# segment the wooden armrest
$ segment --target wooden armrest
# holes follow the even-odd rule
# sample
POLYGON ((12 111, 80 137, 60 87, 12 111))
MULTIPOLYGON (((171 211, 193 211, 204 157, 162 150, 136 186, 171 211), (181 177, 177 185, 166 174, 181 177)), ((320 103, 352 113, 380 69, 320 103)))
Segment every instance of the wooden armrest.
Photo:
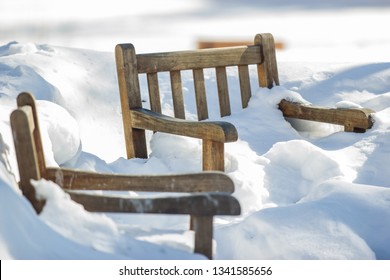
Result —
POLYGON ((295 102, 291 102, 284 99, 279 103, 279 109, 283 112, 283 116, 286 117, 322 122, 335 124, 344 126, 346 131, 357 131, 355 132, 364 131, 372 127, 373 121, 371 114, 376 112, 372 110, 365 108, 351 108, 353 109, 345 108, 329 108, 307 105, 301 103, 295 102))
POLYGON ((196 121, 189 121, 170 117, 142 108, 131 109, 132 117, 132 125, 134 128, 143 129, 174 134, 178 135, 210 140, 216 141, 224 143, 237 141, 238 135, 236 128, 231 123, 219 121, 204 121, 200 122, 196 121))
POLYGON ((230 193, 234 192, 234 183, 230 178, 222 172, 214 171, 189 174, 163 175, 150 175, 146 176, 138 175, 130 175, 108 174, 89 172, 79 170, 56 168, 46 168, 46 174, 42 174, 45 179, 53 181, 65 189, 76 190, 116 190, 129 191, 160 192, 225 192, 230 193))
POLYGON ((206 193, 172 197, 150 198, 136 198, 114 197, 94 195, 79 193, 72 191, 68 191, 68 192, 73 200, 83 205, 87 211, 98 212, 113 212, 154 214, 158 213, 165 214, 185 214, 199 216, 230 215, 240 215, 241 210, 239 202, 232 196, 228 194, 219 193, 206 193))

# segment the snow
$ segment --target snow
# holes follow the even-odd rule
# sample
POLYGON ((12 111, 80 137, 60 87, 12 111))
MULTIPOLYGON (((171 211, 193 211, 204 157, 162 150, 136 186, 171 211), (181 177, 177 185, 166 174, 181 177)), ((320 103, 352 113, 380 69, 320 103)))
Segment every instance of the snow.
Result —
MULTIPOLYGON (((248 107, 242 111, 237 94, 238 82, 236 70, 228 69, 229 86, 231 90, 232 115, 222 119, 237 126, 239 141, 226 145, 226 174, 234 180, 236 190, 233 195, 240 201, 243 214, 238 217, 216 217, 214 225, 215 259, 390 259, 390 184, 389 180, 390 126, 390 35, 379 31, 378 26, 388 26, 390 7, 386 1, 327 1, 327 7, 312 1, 295 1, 293 7, 286 1, 241 1, 185 1, 170 0, 160 9, 149 0, 129 9, 116 8, 119 1, 99 2, 88 16, 81 12, 90 7, 86 2, 67 1, 67 5, 42 0, 23 6, 9 0, 0 3, 0 11, 10 11, 0 19, 4 31, 0 43, 0 259, 204 259, 201 255, 192 254, 193 234, 188 228, 188 216, 103 214, 90 213, 74 202, 53 182, 42 180, 34 183, 40 195, 48 199, 43 211, 38 217, 17 187, 18 171, 8 117, 16 106, 15 97, 22 91, 31 91, 37 100, 46 160, 49 165, 69 167, 101 172, 135 174, 158 174, 201 172, 201 144, 199 140, 158 133, 148 134, 150 159, 126 159, 120 105, 113 50, 116 43, 132 40, 138 52, 193 48, 198 37, 228 37, 234 34, 251 37, 257 32, 270 32, 287 47, 277 52, 278 66, 281 86, 270 89, 260 89, 255 86, 255 69, 250 70, 253 94, 248 107), (364 133, 344 133, 339 126, 301 121, 285 121, 276 105, 282 98, 325 106, 343 108, 367 107, 375 110, 373 128, 364 133), (100 27, 100 32, 91 32, 100 27)), ((186 114, 190 116, 195 112, 192 82, 185 82, 186 114)), ((162 90, 163 113, 172 113, 172 99, 167 91, 162 90)), ((208 70, 205 74, 207 89, 216 93, 214 72, 208 70)), ((160 81, 162 87, 169 88, 169 77, 161 74, 160 81)), ((210 97, 209 108, 217 105, 216 97, 210 97)), ((219 121, 218 112, 212 111, 209 118, 219 121)), ((130 192, 121 195, 141 196, 146 194, 130 192)), ((142 92, 146 92, 146 81, 141 80, 142 92)), ((183 73, 183 78, 190 77, 190 73, 183 73)))

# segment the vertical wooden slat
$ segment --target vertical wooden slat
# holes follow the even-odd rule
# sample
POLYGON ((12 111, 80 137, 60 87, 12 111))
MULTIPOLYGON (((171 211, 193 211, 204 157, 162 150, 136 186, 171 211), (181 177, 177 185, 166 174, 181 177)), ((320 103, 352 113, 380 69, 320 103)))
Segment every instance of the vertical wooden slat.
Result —
POLYGON ((227 80, 226 67, 216 67, 216 75, 218 91, 219 100, 220 112, 221 117, 223 117, 231 114, 230 100, 229 97, 228 84, 227 80))
POLYGON ((158 75, 157 73, 148 73, 147 76, 148 88, 151 110, 153 111, 161 114, 161 103, 159 90, 158 75))
POLYGON ((134 46, 130 44, 121 44, 116 46, 115 50, 115 54, 119 87, 123 122, 127 155, 127 158, 147 158, 147 148, 146 143, 145 130, 137 129, 133 129, 130 109, 136 107, 142 107, 141 95, 137 67, 137 61, 134 46))
POLYGON ((176 118, 185 119, 185 112, 183 95, 182 91, 182 87, 181 72, 179 71, 171 71, 170 74, 171 85, 173 102, 174 110, 174 115, 176 118))
POLYGON ((239 65, 238 68, 241 96, 242 104, 242 108, 246 108, 248 105, 249 101, 251 97, 251 89, 249 71, 248 65, 239 65))
POLYGON ((198 120, 201 120, 208 119, 208 108, 207 103, 205 86, 203 69, 193 69, 194 85, 196 97, 196 101, 198 116, 198 120))

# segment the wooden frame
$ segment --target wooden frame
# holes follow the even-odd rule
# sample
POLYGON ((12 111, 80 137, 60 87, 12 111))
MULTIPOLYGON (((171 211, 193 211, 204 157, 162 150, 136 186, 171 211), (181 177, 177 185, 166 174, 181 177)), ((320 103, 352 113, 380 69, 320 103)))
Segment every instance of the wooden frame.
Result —
POLYGON ((136 54, 134 46, 130 44, 118 44, 115 49, 116 61, 127 152, 127 157, 147 158, 148 154, 145 136, 145 130, 169 133, 202 139, 203 150, 202 154, 203 170, 224 170, 224 143, 233 142, 238 138, 236 128, 228 122, 207 122, 202 120, 208 119, 208 111, 203 68, 215 68, 217 81, 220 111, 221 117, 231 115, 226 69, 229 65, 238 67, 242 104, 243 108, 247 107, 251 94, 251 90, 248 65, 257 65, 259 86, 270 88, 279 84, 275 52, 275 45, 273 36, 267 33, 256 35, 252 46, 245 46, 159 53, 143 54, 136 54), (186 121, 182 90, 181 71, 192 70, 193 74, 198 120, 203 122, 186 121), (159 93, 158 72, 170 72, 172 93, 174 108, 174 117, 169 117, 161 114, 161 105, 159 93), (145 72, 147 76, 150 104, 150 109, 142 108, 139 76, 145 72))
POLYGON ((204 172, 196 174, 167 175, 161 176, 134 176, 96 173, 70 169, 46 167, 34 97, 28 93, 21 93, 17 99, 18 108, 11 113, 11 126, 14 138, 15 149, 17 158, 20 178, 19 184, 24 196, 30 201, 36 212, 40 213, 44 206, 45 202, 37 198, 35 188, 31 185, 31 180, 38 180, 42 178, 55 182, 67 192, 73 200, 83 205, 87 211, 104 212, 180 214, 191 215, 192 228, 195 232, 194 251, 212 259, 212 252, 213 216, 218 215, 240 215, 240 206, 237 200, 229 194, 235 190, 232 180, 221 172, 204 172), (148 192, 189 192, 189 195, 159 198, 130 198, 94 195, 81 190, 110 190, 119 191, 127 190, 148 192))

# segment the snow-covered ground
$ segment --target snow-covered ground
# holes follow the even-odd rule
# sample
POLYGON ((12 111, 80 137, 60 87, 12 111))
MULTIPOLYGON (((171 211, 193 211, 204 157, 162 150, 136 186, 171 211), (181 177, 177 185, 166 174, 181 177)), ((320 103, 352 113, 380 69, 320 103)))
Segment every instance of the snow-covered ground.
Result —
MULTIPOLYGON (((49 164, 106 172, 137 174, 163 174, 201 171, 201 146, 198 140, 162 134, 149 134, 151 153, 149 160, 136 159, 126 160, 120 106, 113 51, 115 44, 121 42, 133 42, 139 52, 194 48, 198 38, 218 38, 251 39, 255 33, 270 32, 287 47, 277 53, 281 86, 270 89, 258 89, 253 82, 253 96, 247 109, 233 108, 233 115, 223 119, 236 125, 240 140, 226 145, 226 173, 234 180, 236 188, 234 195, 241 203, 243 214, 239 217, 218 217, 215 221, 215 259, 390 259, 390 142, 390 35, 383 30, 390 24, 390 5, 385 1, 328 1, 326 6, 310 1, 295 1, 294 7, 281 0, 268 4, 264 1, 184 1, 172 0, 161 2, 151 0, 137 1, 137 5, 121 7, 125 1, 71 1, 56 3, 48 0, 22 1, 3 0, 0 4, 0 223, 0 259, 201 259, 202 256, 191 254, 193 234, 187 230, 188 217, 152 215, 106 215, 89 213, 68 199, 56 185, 41 180, 37 185, 49 200, 42 214, 38 217, 17 188, 18 173, 9 123, 9 114, 15 107, 15 98, 20 91, 32 91, 38 101, 46 157, 49 164), (363 134, 346 133, 331 125, 300 123, 300 131, 295 130, 281 115, 276 104, 285 97, 327 106, 357 106, 368 107, 376 111, 374 127, 363 134)), ((229 83, 234 104, 237 79, 235 69, 229 71, 229 83)), ((171 110, 171 96, 164 92, 163 108, 168 115, 171 110)), ((213 91, 214 72, 206 72, 207 87, 213 91)), ((191 98, 193 91, 190 83, 184 84, 186 97, 191 98)), ((169 78, 163 74, 160 78, 162 84, 169 85, 169 78)), ((188 113, 194 112, 192 106, 187 106, 188 113)), ((141 82, 144 93, 147 84, 141 82)), ((219 119, 215 112, 210 118, 219 119)))

